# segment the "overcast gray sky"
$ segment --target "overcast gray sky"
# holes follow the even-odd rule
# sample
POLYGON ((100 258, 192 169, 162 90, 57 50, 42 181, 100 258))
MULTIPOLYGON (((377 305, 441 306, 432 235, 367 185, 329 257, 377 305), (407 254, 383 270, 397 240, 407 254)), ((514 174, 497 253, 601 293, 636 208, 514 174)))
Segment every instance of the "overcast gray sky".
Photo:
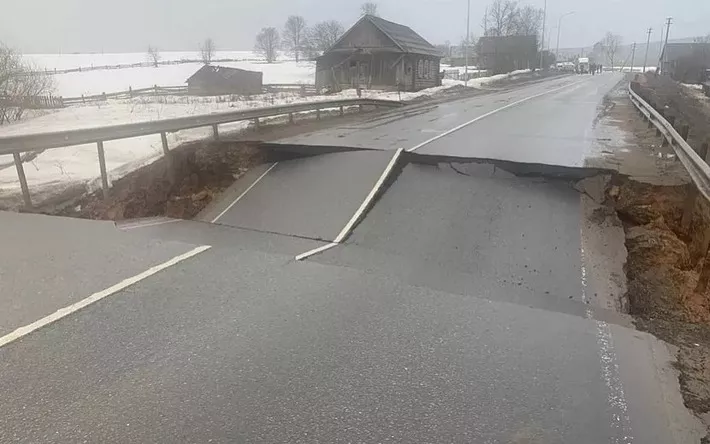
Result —
MULTIPOLYGON (((26 53, 57 52, 117 52, 144 51, 148 43, 165 50, 192 50, 207 36, 214 37, 219 49, 248 50, 253 48, 254 36, 261 27, 272 26, 281 29, 287 16, 292 14, 303 15, 309 23, 335 18, 348 27, 358 18, 361 1, 327 0, 10 0, 0 0, 0 40, 26 53)), ((574 47, 591 45, 609 31, 622 35, 625 43, 645 41, 645 28, 654 27, 654 40, 658 40, 665 17, 672 16, 671 39, 710 33, 710 0, 548 0, 548 29, 556 27, 558 15, 571 11, 576 12, 563 20, 561 47, 574 47)), ((449 40, 453 43, 459 42, 465 33, 466 19, 466 0, 379 0, 379 12, 383 18, 408 25, 435 44, 449 40)), ((474 33, 481 35, 481 20, 488 0, 471 0, 471 28, 474 33)), ((543 6, 544 0, 527 0, 519 3, 543 6)), ((555 46, 556 29, 552 29, 552 45, 555 46)))

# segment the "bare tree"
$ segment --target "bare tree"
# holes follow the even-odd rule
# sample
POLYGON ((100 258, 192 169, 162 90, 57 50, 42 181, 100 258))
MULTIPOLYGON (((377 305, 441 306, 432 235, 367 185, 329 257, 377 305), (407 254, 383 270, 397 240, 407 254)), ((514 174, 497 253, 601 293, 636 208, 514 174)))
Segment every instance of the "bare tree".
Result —
POLYGON ((335 20, 326 21, 320 22, 313 26, 309 34, 309 40, 314 49, 318 51, 323 52, 331 48, 344 33, 344 28, 342 24, 335 20))
POLYGON ((207 65, 210 65, 215 55, 216 51, 216 46, 212 38, 207 38, 200 46, 200 56, 203 63, 207 65))
POLYGON ((307 38, 307 28, 305 19, 302 17, 293 15, 288 17, 287 21, 286 21, 282 35, 285 48, 291 52, 294 56, 297 63, 300 57, 299 57, 304 48, 307 38))
POLYGON ((607 32, 605 36, 601 42, 603 49, 609 61, 612 72, 614 67, 615 54, 617 54, 622 41, 622 37, 618 35, 612 34, 611 32, 607 32))
POLYGON ((158 67, 161 59, 162 58, 160 53, 157 47, 156 47, 149 45, 146 54, 147 59, 152 63, 154 67, 158 67))
POLYGON ((364 15, 368 15, 379 16, 378 11, 378 6, 376 3, 372 2, 366 2, 361 5, 361 14, 364 15))
POLYGON ((516 20, 514 32, 516 35, 527 36, 538 36, 541 31, 544 13, 542 9, 527 5, 518 9, 515 15, 516 20))
POLYGON ((280 42, 280 37, 276 28, 270 27, 262 28, 256 38, 255 49, 258 53, 262 54, 268 63, 272 63, 276 60, 278 47, 280 42))
POLYGON ((53 78, 49 75, 44 73, 27 63, 23 63, 21 54, 9 48, 0 42, 0 124, 14 120, 19 120, 27 108, 37 106, 33 98, 49 95, 53 92, 54 86, 53 78))
POLYGON ((493 36, 509 36, 517 34, 518 24, 518 15, 519 11, 517 2, 512 0, 494 0, 492 4, 489 6, 486 20, 486 24, 488 35, 493 36))

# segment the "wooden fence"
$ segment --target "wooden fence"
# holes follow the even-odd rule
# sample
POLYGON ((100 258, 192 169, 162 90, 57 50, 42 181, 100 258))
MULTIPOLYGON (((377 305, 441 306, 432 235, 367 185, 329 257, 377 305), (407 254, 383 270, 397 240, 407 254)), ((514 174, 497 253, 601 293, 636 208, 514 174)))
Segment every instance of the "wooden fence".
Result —
MULTIPOLYGON (((0 95, 0 108, 6 108, 15 107, 27 109, 52 109, 61 108, 71 105, 106 101, 110 99, 128 99, 143 96, 180 96, 197 95, 189 93, 187 86, 160 86, 156 85, 152 87, 136 89, 130 88, 125 91, 75 97, 48 96, 33 96, 13 97, 0 95)), ((277 93, 281 92, 298 93, 303 97, 318 94, 314 84, 267 84, 263 86, 263 93, 277 93)), ((219 94, 225 96, 230 94, 219 94)))
POLYGON ((10 96, 0 95, 0 108, 12 108, 35 109, 48 109, 63 108, 65 105, 63 98, 50 95, 42 96, 10 96))

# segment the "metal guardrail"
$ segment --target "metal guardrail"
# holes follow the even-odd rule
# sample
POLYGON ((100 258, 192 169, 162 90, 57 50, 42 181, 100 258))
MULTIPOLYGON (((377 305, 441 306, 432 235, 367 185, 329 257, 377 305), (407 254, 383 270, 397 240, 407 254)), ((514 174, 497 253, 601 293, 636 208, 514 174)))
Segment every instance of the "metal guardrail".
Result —
MULTIPOLYGON (((664 116, 634 91, 630 82, 628 89, 630 99, 649 122, 649 128, 656 127, 658 135, 663 137, 665 142, 672 145, 678 159, 683 165, 695 186, 690 188, 683 204, 683 211, 680 223, 682 231, 687 235, 691 234, 691 228, 699 194, 703 195, 707 202, 710 201, 710 167, 707 162, 708 150, 708 143, 702 143, 698 152, 687 143, 690 129, 688 125, 682 125, 680 134, 675 128, 664 116)), ((705 228, 701 235, 699 248, 705 259, 696 284, 695 293, 704 294, 710 284, 710 229, 705 228)))
POLYGON ((169 155, 169 150, 166 133, 201 127, 212 126, 215 140, 219 140, 218 125, 222 124, 249 120, 253 120, 258 129, 260 118, 289 115, 289 122, 293 122, 295 113, 316 111, 316 117, 320 120, 322 110, 339 108, 342 117, 345 107, 357 106, 362 110, 364 106, 385 107, 398 107, 403 106, 402 102, 372 99, 341 99, 343 100, 320 101, 242 110, 153 121, 82 129, 14 136, 0 137, 0 155, 12 154, 22 190, 25 206, 31 207, 32 203, 20 155, 23 152, 45 150, 85 144, 96 143, 104 195, 108 196, 109 186, 105 162, 104 143, 106 141, 156 134, 161 134, 164 155, 169 155))
POLYGON ((710 167, 706 161, 699 155, 664 117, 634 91, 630 83, 628 88, 630 99, 647 119, 651 122, 673 147, 677 156, 687 171, 698 190, 710 202, 710 167))

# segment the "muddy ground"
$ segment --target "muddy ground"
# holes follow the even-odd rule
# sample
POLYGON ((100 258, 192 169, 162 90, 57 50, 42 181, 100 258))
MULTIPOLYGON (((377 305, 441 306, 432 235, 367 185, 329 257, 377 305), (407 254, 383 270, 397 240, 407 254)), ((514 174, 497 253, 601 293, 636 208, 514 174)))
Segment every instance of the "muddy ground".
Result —
POLYGON ((101 190, 77 199, 58 208, 43 210, 49 214, 93 219, 116 220, 156 216, 190 219, 194 217, 218 195, 233 183, 250 168, 266 160, 267 154, 252 142, 230 142, 202 141, 180 146, 171 152, 169 157, 164 157, 153 163, 137 170, 115 182, 110 190, 109 198, 105 199, 101 190))
POLYGON ((677 128, 684 124, 690 125, 690 133, 689 144, 697 149, 703 143, 710 141, 710 107, 705 99, 667 76, 657 76, 649 74, 636 76, 635 80, 638 82, 639 88, 637 92, 650 104, 660 112, 661 111, 667 116, 671 116, 675 119, 677 128))

